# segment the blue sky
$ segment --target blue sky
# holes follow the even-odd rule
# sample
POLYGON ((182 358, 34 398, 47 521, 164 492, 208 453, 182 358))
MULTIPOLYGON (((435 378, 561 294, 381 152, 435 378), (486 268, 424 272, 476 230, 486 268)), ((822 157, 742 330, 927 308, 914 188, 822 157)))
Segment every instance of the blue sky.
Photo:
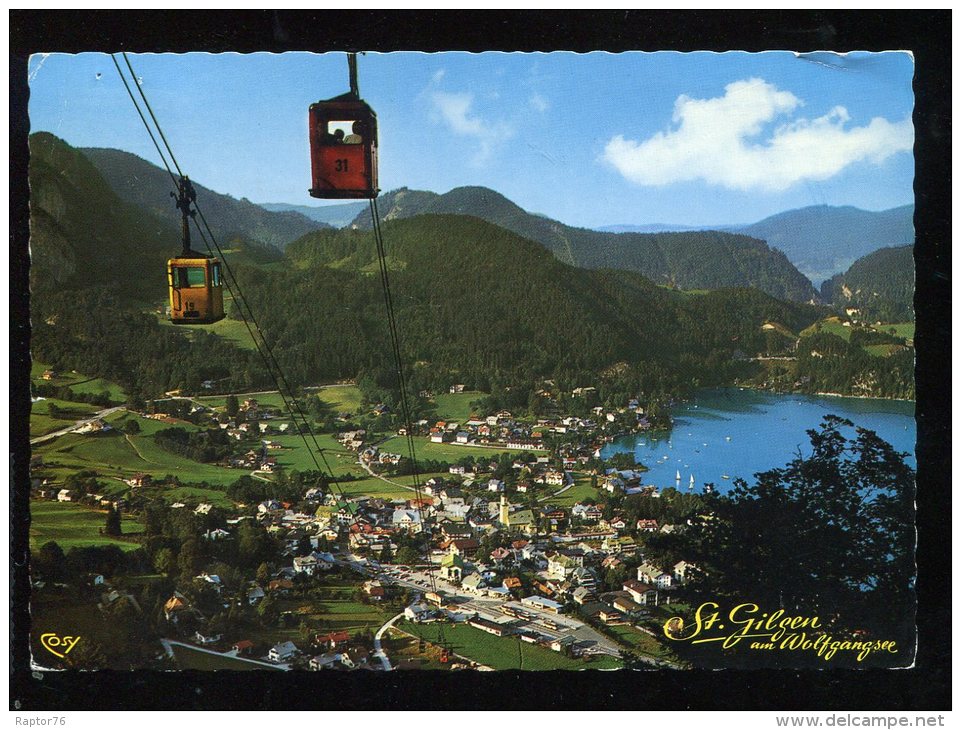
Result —
MULTIPOLYGON (((380 130, 380 184, 384 192, 401 186, 444 192, 462 185, 483 185, 497 190, 526 209, 578 226, 660 223, 695 225, 751 223, 781 211, 815 204, 846 205, 879 210, 913 202, 912 58, 906 53, 866 54, 718 53, 563 53, 396 53, 360 56, 360 92, 377 112, 380 130)), ((345 54, 135 54, 129 57, 182 167, 192 178, 216 191, 260 202, 318 205, 306 192, 310 184, 306 123, 308 104, 348 90, 345 54)), ((29 111, 32 131, 49 130, 72 145, 120 148, 160 163, 107 54, 51 55, 31 58, 29 111)))

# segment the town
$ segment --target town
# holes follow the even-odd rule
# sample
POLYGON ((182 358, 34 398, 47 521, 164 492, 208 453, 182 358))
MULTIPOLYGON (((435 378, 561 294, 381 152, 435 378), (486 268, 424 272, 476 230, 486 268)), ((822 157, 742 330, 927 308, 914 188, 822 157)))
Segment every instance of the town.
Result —
MULTIPOLYGON (((222 500, 168 497, 185 491, 178 477, 140 472, 115 477, 126 489, 108 488, 92 473, 68 476, 61 484, 43 474, 56 472, 57 462, 41 453, 33 458, 35 510, 42 501, 92 506, 143 524, 140 550, 170 592, 152 597, 158 608, 152 620, 130 587, 129 570, 108 567, 88 577, 99 590, 101 611, 120 601, 147 623, 173 666, 204 667, 211 661, 279 669, 503 668, 526 656, 509 642, 523 644, 531 667, 600 668, 623 667, 626 655, 635 666, 678 666, 663 642, 663 622, 682 607, 673 596, 693 568, 681 556, 649 558, 648 546, 681 529, 696 511, 699 497, 673 486, 645 484, 643 467, 630 459, 602 460, 599 450, 615 436, 653 428, 644 407, 634 398, 613 409, 590 404, 593 388, 578 388, 570 396, 581 401, 581 414, 519 419, 506 410, 461 419, 418 419, 411 435, 421 444, 420 475, 399 445, 408 434, 402 425, 392 433, 370 428, 388 409, 380 403, 369 406, 366 420, 341 411, 333 421, 349 427, 324 436, 341 448, 338 453, 389 493, 357 491, 360 477, 349 472, 335 476, 284 467, 302 425, 284 415, 270 394, 207 401, 175 394, 148 404, 133 418, 94 418, 77 424, 72 433, 91 439, 136 435, 142 429, 154 428, 153 441, 174 453, 241 472, 222 500), (371 618, 364 626, 330 631, 323 608, 333 596, 344 597, 371 618), (491 661, 488 654, 503 654, 508 664, 491 661), (431 448, 444 448, 445 459, 434 458, 431 448)), ((35 585, 42 589, 48 582, 43 558, 35 569, 35 585)), ((464 399, 464 385, 451 385, 449 395, 464 399)))

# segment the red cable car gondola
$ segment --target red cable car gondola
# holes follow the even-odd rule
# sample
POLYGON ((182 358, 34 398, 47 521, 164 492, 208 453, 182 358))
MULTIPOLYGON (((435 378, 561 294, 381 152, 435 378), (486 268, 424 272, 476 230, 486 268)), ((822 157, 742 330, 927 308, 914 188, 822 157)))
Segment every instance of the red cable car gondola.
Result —
POLYGON ((326 199, 375 199, 379 193, 377 175, 377 124, 376 115, 369 105, 360 98, 357 83, 356 54, 349 54, 350 91, 337 97, 312 104, 309 109, 309 136, 311 156, 312 186, 308 192, 312 197, 326 199))

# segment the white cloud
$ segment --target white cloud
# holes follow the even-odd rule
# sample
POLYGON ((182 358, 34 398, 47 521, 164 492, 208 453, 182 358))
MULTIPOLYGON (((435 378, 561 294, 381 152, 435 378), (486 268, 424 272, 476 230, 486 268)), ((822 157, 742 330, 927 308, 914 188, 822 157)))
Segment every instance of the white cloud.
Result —
POLYGON ((796 118, 785 123, 763 138, 758 138, 765 125, 780 117, 787 118, 804 104, 795 95, 755 78, 728 84, 722 97, 710 99, 693 99, 683 94, 675 102, 672 128, 639 142, 617 135, 605 146, 603 158, 629 180, 644 185, 655 186, 698 180, 735 190, 782 191, 799 182, 828 179, 855 162, 865 161, 879 163, 896 153, 913 149, 914 133, 910 118, 893 123, 878 116, 862 127, 849 127, 850 116, 844 107, 837 106, 825 115, 814 119, 796 118))
POLYGON ((529 100, 530 106, 537 111, 542 113, 548 110, 550 105, 546 98, 538 93, 534 93, 529 100))
POLYGON ((446 72, 445 69, 438 69, 432 76, 432 83, 436 84, 440 82, 444 77, 446 72))
POLYGON ((431 94, 431 99, 435 113, 456 135, 474 138, 479 144, 478 150, 474 160, 474 164, 483 164, 490 155, 497 143, 513 136, 513 131, 505 122, 489 122, 476 115, 472 109, 474 95, 467 92, 453 93, 436 91, 431 94))

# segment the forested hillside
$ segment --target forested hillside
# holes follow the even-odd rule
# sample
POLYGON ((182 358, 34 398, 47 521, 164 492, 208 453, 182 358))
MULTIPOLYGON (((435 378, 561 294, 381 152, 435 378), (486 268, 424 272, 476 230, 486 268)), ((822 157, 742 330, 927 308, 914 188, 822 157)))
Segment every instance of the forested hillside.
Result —
POLYGON ((868 321, 897 322, 914 321, 913 301, 915 284, 915 271, 913 245, 880 249, 856 261, 845 273, 832 277, 822 285, 822 297, 842 311, 849 308, 858 309, 858 318, 868 321))
POLYGON ((164 276, 141 278, 144 271, 164 271, 166 259, 179 248, 180 233, 175 226, 133 205, 120 200, 85 155, 48 133, 38 133, 30 137, 31 287, 36 297, 67 287, 108 286, 121 298, 155 298, 163 295, 165 284, 164 276))
MULTIPOLYGON (((689 290, 752 286, 780 299, 792 301, 809 301, 818 297, 814 288, 780 251, 769 248, 764 242, 743 235, 714 231, 692 231, 652 234, 628 233, 609 233, 571 227, 545 217, 530 214, 495 191, 481 187, 461 187, 442 195, 404 189, 385 194, 378 203, 383 220, 393 220, 431 213, 449 213, 475 216, 543 245, 563 262, 589 269, 610 268, 639 272, 658 284, 689 290)), ((370 213, 364 210, 353 222, 359 228, 370 228, 370 213)))
MULTIPOLYGON (((198 195, 198 201, 210 226, 216 233, 218 240, 227 241, 238 238, 282 249, 290 242, 310 231, 328 227, 325 223, 310 219, 297 212, 271 212, 245 199, 237 200, 230 196, 215 192, 192 180, 198 195)), ((173 224, 179 224, 179 213, 169 196, 172 186, 170 178, 165 170, 130 153, 114 149, 87 148, 79 150, 88 158, 119 197, 125 201, 136 205, 173 224)))

